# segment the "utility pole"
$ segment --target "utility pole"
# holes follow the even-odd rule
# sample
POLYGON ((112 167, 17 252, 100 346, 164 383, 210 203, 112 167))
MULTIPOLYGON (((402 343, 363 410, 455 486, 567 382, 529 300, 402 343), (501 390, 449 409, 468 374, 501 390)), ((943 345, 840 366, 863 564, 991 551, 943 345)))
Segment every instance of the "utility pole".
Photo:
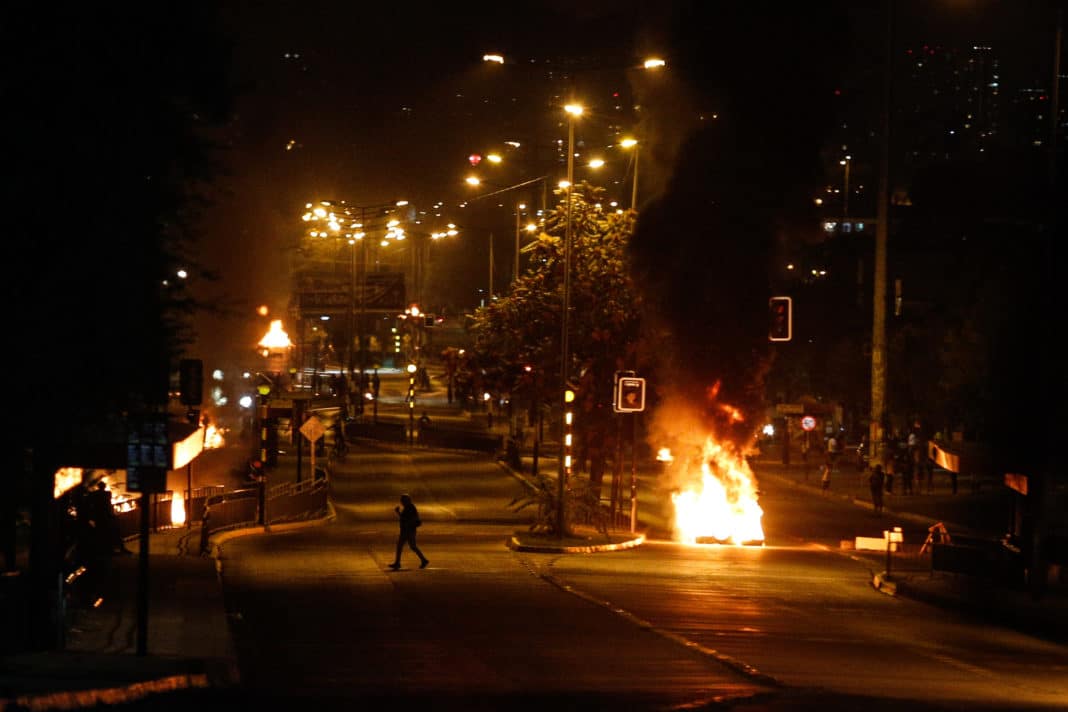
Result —
POLYGON ((890 118, 892 75, 893 0, 885 2, 886 14, 882 103, 880 125, 881 140, 880 145, 879 176, 873 286, 873 315, 872 338, 870 436, 872 463, 877 463, 882 454, 883 426, 886 416, 886 377, 887 371, 886 322, 887 247, 889 220, 889 204, 890 118))

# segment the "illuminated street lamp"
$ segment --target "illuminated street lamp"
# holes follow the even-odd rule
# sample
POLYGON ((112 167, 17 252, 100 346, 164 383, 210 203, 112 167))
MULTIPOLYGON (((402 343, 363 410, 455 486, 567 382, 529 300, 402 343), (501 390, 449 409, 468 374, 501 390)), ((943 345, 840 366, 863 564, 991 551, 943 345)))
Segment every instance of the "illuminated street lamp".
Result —
POLYGON ((849 213, 849 188, 851 155, 846 155, 844 159, 840 160, 838 163, 844 167, 843 208, 843 224, 849 213))

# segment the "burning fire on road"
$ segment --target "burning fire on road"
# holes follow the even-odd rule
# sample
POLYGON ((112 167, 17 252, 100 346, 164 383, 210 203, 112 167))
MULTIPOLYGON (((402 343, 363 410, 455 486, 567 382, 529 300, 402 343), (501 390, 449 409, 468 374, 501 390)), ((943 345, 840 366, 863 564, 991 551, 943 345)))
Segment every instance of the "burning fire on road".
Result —
POLYGON ((689 482, 681 490, 673 494, 676 539, 685 543, 706 544, 760 545, 764 543, 764 535, 761 522, 763 511, 759 504, 755 478, 743 456, 714 441, 710 435, 704 443, 699 456, 677 464, 685 469, 677 474, 681 482, 689 482))
POLYGON ((712 388, 706 403, 701 405, 676 397, 659 412, 651 436, 672 447, 659 447, 657 458, 662 464, 662 484, 672 493, 674 538, 680 542, 693 544, 764 545, 765 539, 762 524, 763 510, 760 505, 756 479, 746 459, 746 435, 745 421, 739 410, 716 400, 716 389, 712 388), (718 437, 720 431, 733 437, 718 437))

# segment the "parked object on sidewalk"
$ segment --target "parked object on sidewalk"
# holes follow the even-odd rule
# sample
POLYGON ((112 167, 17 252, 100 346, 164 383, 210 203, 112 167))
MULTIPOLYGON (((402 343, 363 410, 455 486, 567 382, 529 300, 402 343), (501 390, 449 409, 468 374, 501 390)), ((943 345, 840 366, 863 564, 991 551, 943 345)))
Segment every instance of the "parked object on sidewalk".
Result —
POLYGON ((829 464, 825 464, 822 468, 821 483, 821 489, 827 492, 830 488, 831 481, 830 478, 830 473, 831 469, 829 464))

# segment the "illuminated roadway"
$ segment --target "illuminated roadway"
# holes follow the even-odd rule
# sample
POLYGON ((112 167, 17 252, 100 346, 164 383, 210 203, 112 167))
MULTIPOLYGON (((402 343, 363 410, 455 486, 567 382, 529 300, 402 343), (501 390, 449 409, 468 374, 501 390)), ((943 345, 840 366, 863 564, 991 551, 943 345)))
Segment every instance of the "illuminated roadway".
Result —
POLYGON ((243 683, 238 694, 246 700, 317 702, 325 706, 422 698, 435 708, 498 709, 619 705, 626 709, 1063 709, 1068 696, 1068 648, 978 623, 931 606, 882 595, 870 587, 870 563, 835 551, 826 537, 853 517, 858 528, 872 527, 870 511, 762 481, 768 547, 683 546, 660 538, 624 552, 588 554, 535 554, 510 551, 504 542, 530 519, 507 505, 525 489, 490 458, 432 451, 374 450, 357 445, 331 481, 337 521, 323 526, 230 540, 222 549, 223 582, 243 683), (393 507, 404 490, 411 494, 424 519, 418 542, 431 563, 422 571, 414 554, 406 550, 401 572, 389 571, 397 528, 393 507))

